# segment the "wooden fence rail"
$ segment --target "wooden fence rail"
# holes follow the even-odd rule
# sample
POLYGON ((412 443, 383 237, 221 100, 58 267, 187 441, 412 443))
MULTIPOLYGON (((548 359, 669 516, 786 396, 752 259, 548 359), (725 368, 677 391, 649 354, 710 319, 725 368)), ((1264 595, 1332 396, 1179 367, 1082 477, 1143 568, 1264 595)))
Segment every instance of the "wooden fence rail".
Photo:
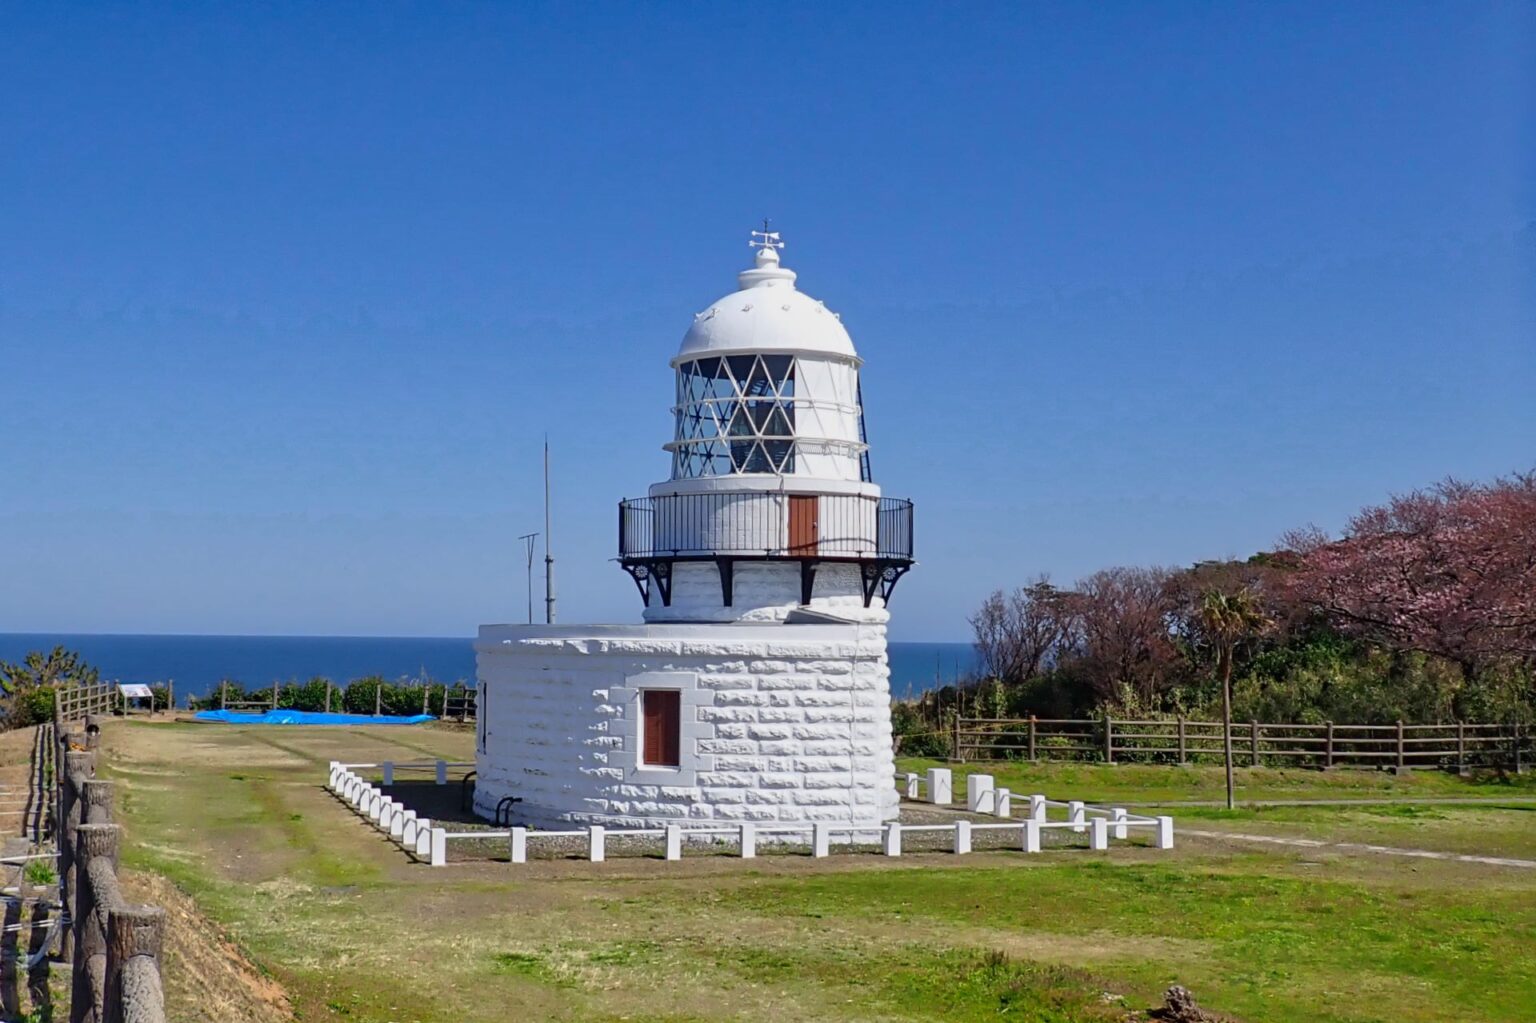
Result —
MULTIPOLYGON (((1340 766, 1385 766, 1397 769, 1499 767, 1521 771, 1533 756, 1531 731, 1520 724, 1468 723, 1413 725, 1398 722, 1391 725, 1266 723, 1252 721, 1232 723, 1230 739, 1236 762, 1251 766, 1287 764, 1330 768, 1340 766)), ((1170 720, 1118 719, 1108 716, 1098 719, 1006 719, 960 718, 955 721, 953 740, 956 759, 1089 760, 1110 763, 1124 761, 1189 763, 1196 759, 1220 759, 1227 739, 1221 722, 1177 718, 1170 720)))
POLYGON ((156 907, 129 904, 122 897, 116 876, 122 829, 113 822, 113 783, 94 777, 99 751, 99 721, 87 717, 83 731, 69 731, 62 709, 55 714, 54 733, 57 746, 57 834, 60 892, 68 923, 61 937, 61 953, 73 961, 69 1023, 163 1023, 165 1016, 160 963, 165 924, 165 911, 156 907))

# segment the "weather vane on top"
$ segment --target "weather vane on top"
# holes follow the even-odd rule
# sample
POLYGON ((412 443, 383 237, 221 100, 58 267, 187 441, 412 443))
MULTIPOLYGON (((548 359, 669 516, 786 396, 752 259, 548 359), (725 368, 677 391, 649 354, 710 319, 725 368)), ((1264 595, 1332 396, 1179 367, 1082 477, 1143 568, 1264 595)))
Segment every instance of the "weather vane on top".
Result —
POLYGON ((771 220, 764 218, 762 230, 752 230, 749 246, 758 249, 782 249, 784 245, 779 232, 769 230, 771 220))

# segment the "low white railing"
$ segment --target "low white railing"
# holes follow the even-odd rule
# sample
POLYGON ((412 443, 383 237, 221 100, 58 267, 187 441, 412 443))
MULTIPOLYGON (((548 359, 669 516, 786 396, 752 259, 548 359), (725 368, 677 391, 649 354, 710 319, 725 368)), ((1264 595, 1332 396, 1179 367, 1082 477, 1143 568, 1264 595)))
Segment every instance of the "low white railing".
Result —
MULTIPOLYGON (((524 827, 456 832, 439 827, 385 794, 381 787, 357 774, 354 768, 382 768, 383 764, 346 764, 331 762, 328 787, 361 816, 409 852, 433 866, 446 866, 448 841, 505 840, 512 863, 526 863, 530 842, 586 837, 589 861, 604 861, 609 839, 663 837, 665 860, 681 860, 685 837, 735 838, 740 858, 755 858, 759 835, 808 835, 813 858, 829 856, 834 835, 847 836, 843 844, 856 845, 860 836, 878 834, 884 856, 900 856, 906 834, 952 832, 954 854, 971 853, 973 832, 1019 830, 1018 848, 1027 853, 1041 852, 1041 834, 1050 829, 1089 834, 1090 849, 1107 851, 1110 840, 1127 840, 1133 830, 1151 831, 1156 849, 1173 848, 1173 817, 1132 814, 1123 808, 1091 806, 1081 801, 1056 801, 1039 794, 1029 795, 1027 817, 995 823, 961 820, 948 824, 915 825, 892 822, 876 827, 820 822, 771 823, 746 821, 739 824, 610 829, 602 824, 567 830, 535 830, 524 827), (1051 808, 1065 809, 1065 819, 1050 820, 1051 808)), ((1008 818, 1013 797, 1004 790, 993 790, 990 812, 1008 818)), ((433 763, 439 779, 444 778, 443 761, 433 763)), ((980 781, 970 790, 977 795, 986 788, 980 781)))

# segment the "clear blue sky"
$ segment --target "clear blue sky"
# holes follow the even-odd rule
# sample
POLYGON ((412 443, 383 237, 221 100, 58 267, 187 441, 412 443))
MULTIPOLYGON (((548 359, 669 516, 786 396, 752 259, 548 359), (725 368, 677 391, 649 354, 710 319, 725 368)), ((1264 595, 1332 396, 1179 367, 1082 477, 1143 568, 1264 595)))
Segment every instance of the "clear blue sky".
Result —
POLYGON ((459 634, 524 613, 520 533, 540 528, 539 440, 547 429, 555 447, 562 619, 634 621, 639 599, 614 564, 614 503, 667 474, 671 356, 694 311, 731 289, 753 223, 773 216, 804 289, 840 310, 861 351, 876 481, 917 501, 920 565, 896 592, 894 639, 966 639, 965 617, 986 592, 1046 570, 1064 583, 1101 566, 1244 555, 1307 521, 1336 529, 1357 506, 1449 474, 1482 478, 1536 463, 1536 4, 1384 4, 630 5, 4 5, 0 26, 0 631, 459 634))

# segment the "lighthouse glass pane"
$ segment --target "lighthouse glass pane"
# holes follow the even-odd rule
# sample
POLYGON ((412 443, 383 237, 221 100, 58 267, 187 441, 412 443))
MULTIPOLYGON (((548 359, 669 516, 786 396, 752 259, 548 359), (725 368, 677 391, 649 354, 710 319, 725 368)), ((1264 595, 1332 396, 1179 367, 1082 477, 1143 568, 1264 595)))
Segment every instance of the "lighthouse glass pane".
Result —
POLYGON ((796 359, 787 355, 737 355, 693 360, 679 365, 675 420, 673 478, 692 478, 746 473, 763 474, 793 473, 795 468, 796 408, 796 359))

